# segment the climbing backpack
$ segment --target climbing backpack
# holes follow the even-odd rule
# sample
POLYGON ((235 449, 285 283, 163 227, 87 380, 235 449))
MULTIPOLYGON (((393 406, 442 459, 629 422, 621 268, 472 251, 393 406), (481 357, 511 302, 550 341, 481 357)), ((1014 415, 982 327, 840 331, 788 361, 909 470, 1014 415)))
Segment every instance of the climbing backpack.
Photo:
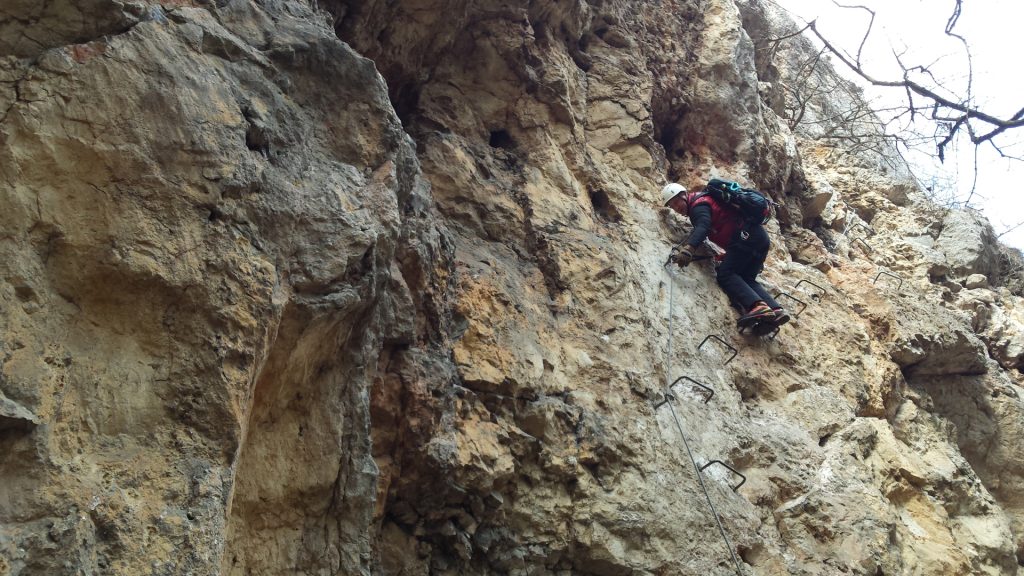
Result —
POLYGON ((758 191, 741 187, 738 183, 712 177, 701 194, 710 196, 719 203, 735 208, 740 214, 744 224, 758 223, 763 224, 767 223, 772 214, 772 202, 764 195, 758 191))

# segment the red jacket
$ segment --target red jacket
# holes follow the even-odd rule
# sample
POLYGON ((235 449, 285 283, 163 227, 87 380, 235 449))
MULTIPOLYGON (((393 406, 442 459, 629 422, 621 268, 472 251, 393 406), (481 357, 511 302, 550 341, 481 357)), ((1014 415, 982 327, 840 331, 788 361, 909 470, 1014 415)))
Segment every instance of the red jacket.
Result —
MULTIPOLYGON (((700 205, 707 205, 711 210, 711 223, 707 238, 721 247, 727 249, 734 235, 741 225, 741 218, 739 212, 733 207, 719 203, 709 195, 699 196, 699 193, 695 193, 696 199, 691 199, 689 203, 689 209, 692 213, 693 208, 700 205)), ((688 243, 699 245, 704 239, 691 237, 688 243)))

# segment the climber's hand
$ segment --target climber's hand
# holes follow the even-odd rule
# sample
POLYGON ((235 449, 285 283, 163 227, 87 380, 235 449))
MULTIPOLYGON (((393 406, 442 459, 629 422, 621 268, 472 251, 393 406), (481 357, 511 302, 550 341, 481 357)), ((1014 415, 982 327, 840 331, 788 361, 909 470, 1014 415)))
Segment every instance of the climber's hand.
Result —
POLYGON ((670 258, 674 262, 681 267, 686 267, 694 260, 694 251, 692 247, 688 245, 684 246, 674 248, 670 258))

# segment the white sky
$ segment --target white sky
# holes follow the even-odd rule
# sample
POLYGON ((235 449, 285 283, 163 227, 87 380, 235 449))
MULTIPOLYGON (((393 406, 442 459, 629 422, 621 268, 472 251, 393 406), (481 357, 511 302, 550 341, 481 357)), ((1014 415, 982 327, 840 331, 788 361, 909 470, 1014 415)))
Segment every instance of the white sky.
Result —
MULTIPOLYGON (((898 80, 901 74, 892 51, 902 52, 906 66, 927 65, 945 86, 960 94, 966 93, 966 60, 961 43, 945 35, 944 28, 955 7, 955 0, 845 0, 842 4, 868 6, 876 15, 872 36, 862 56, 865 69, 875 77, 884 80, 898 80)), ((970 47, 974 71, 973 93, 985 111, 1005 118, 1024 107, 1024 73, 1021 62, 1024 57, 1024 0, 964 0, 961 15, 953 31, 966 39, 970 47)), ((971 205, 982 209, 999 234, 1024 220, 1024 162, 1002 159, 989 144, 978 150, 978 179, 971 205)), ((796 21, 817 19, 818 29, 832 42, 854 55, 868 25, 869 14, 863 10, 841 9, 829 0, 774 0, 797 17, 796 21)), ((923 165, 914 171, 923 182, 929 182, 937 170, 946 172, 938 178, 957 179, 959 200, 965 199, 973 182, 974 147, 965 138, 954 150, 947 149, 945 166, 925 160, 915 160, 923 165)), ((1004 134, 1000 141, 1006 154, 1024 157, 1024 128, 1004 134)), ((1024 250, 1024 225, 1000 238, 1003 242, 1024 250)), ((866 87, 866 94, 882 98, 898 98, 899 94, 866 87)), ((835 61, 836 69, 844 72, 842 63, 835 61)))

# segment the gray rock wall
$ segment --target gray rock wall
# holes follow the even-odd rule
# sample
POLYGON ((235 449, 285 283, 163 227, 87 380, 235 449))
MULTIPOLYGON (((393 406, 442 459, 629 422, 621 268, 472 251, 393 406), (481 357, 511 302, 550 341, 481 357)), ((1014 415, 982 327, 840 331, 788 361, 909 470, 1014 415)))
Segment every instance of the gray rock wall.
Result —
MULTIPOLYGON (((723 0, 589 3, 227 1, 214 3, 15 3, 0 10, 0 451, 0 574, 735 574, 735 566, 707 502, 714 503, 743 574, 1016 574, 1024 551, 1022 436, 1020 298, 997 284, 997 246, 983 220, 928 204, 907 172, 878 146, 843 150, 792 119, 784 85, 799 73, 801 43, 774 53, 763 49, 783 23, 767 4, 723 0), (668 178, 695 188, 711 174, 762 188, 782 204, 764 280, 799 316, 773 340, 741 336, 707 262, 669 273, 661 264, 686 224, 658 206, 658 191, 668 178), (683 375, 715 391, 710 399, 681 382, 671 405, 662 403, 665 383, 683 375), (745 476, 745 483, 716 463, 703 472, 706 497, 679 435, 681 429, 699 465, 718 459, 745 476)), ((807 108, 813 119, 854 100, 844 92, 807 108)))
MULTIPOLYGON (((371 453, 368 391, 381 349, 411 341, 428 295, 411 295, 444 253, 436 227, 425 219, 429 202, 410 138, 403 132, 374 65, 337 39, 319 15, 297 3, 258 5, 236 2, 220 8, 107 5, 35 58, 4 60, 12 97, 3 115, 0 172, 3 184, 3 391, 12 421, 29 424, 4 430, 3 573, 32 574, 279 572, 286 563, 302 571, 340 570, 369 573, 376 468, 371 453), (139 21, 114 36, 104 22, 134 19, 139 21)), ((77 22, 74 8, 53 3, 42 17, 77 22)), ((14 41, 8 52, 21 56, 23 45, 14 41)))

